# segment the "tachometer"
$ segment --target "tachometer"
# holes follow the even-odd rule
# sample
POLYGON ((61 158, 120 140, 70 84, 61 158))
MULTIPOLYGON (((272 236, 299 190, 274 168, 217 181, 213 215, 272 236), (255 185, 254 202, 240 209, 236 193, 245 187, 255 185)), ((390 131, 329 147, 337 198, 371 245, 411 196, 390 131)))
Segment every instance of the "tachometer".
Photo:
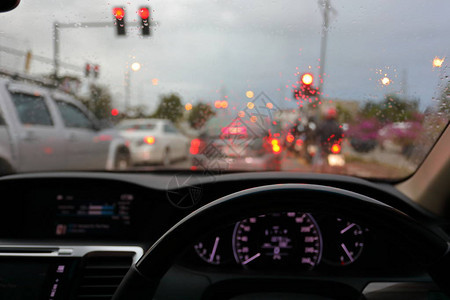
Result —
POLYGON ((210 264, 218 265, 225 263, 230 260, 232 261, 232 257, 231 252, 227 249, 227 245, 229 248, 229 236, 227 240, 221 235, 213 235, 196 243, 194 246, 196 252, 202 260, 210 264))
POLYGON ((255 269, 268 267, 277 269, 294 268, 307 270, 311 270, 320 262, 322 251, 322 238, 318 225, 312 216, 306 213, 292 212, 286 213, 274 213, 246 219, 236 224, 233 235, 233 248, 236 261, 247 268, 255 269))
POLYGON ((354 263, 361 255, 364 245, 364 232, 368 229, 364 229, 359 225, 353 222, 342 218, 331 217, 324 221, 326 225, 323 232, 325 242, 324 245, 324 262, 334 265, 345 266, 354 263))

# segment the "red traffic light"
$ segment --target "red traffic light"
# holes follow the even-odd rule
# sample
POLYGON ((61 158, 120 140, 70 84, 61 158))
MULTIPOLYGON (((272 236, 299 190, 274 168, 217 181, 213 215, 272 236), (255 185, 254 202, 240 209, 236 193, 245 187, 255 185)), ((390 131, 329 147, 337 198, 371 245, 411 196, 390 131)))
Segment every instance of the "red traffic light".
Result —
POLYGON ((117 116, 119 113, 118 109, 115 109, 115 108, 111 110, 111 115, 113 116, 117 116))
POLYGON ((124 18, 125 14, 124 9, 120 7, 114 7, 113 10, 113 14, 117 20, 122 20, 124 18))
POLYGON ((313 83, 313 79, 314 79, 313 75, 309 73, 306 73, 302 75, 301 80, 302 84, 307 85, 311 85, 313 83))
POLYGON ((114 7, 113 9, 113 13, 115 20, 115 25, 117 29, 117 35, 122 36, 126 35, 125 26, 125 10, 121 7, 114 7))
POLYGON ((139 16, 143 19, 148 19, 150 15, 149 9, 147 7, 143 7, 141 8, 140 8, 138 12, 139 16))

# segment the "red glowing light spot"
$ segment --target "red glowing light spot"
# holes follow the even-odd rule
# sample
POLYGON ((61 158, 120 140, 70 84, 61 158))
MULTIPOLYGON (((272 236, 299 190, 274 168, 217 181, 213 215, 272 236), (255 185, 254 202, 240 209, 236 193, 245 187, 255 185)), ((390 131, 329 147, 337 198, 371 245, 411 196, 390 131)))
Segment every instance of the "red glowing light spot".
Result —
POLYGON ((313 75, 309 73, 306 73, 302 75, 301 80, 303 84, 307 85, 311 85, 313 82, 313 75))
POLYGON ((117 20, 122 20, 124 17, 125 13, 123 8, 118 7, 114 7, 113 10, 113 14, 117 20))
POLYGON ((334 154, 339 154, 341 151, 341 146, 338 144, 333 144, 331 148, 331 152, 334 154))
POLYGON ((272 144, 272 149, 274 153, 278 153, 281 152, 281 148, 278 144, 274 144, 273 146, 272 144))
POLYGON ((191 142, 191 147, 196 147, 196 148, 200 147, 200 140, 198 139, 193 139, 191 142))
POLYGON ((148 19, 150 14, 149 10, 147 9, 149 8, 147 8, 143 7, 145 8, 140 8, 140 10, 138 12, 139 16, 143 19, 148 19))
POLYGON ((294 141, 295 137, 291 134, 289 133, 286 138, 287 142, 292 143, 294 141))
POLYGON ((119 113, 118 109, 112 109, 111 112, 112 117, 113 116, 117 116, 119 113))
POLYGON ((110 135, 103 134, 99 136, 99 140, 102 141, 110 141, 112 140, 112 136, 110 135))
POLYGON ((45 154, 47 154, 48 155, 53 154, 53 148, 49 147, 45 147, 44 150, 45 154))
POLYGON ((144 142, 150 145, 154 144, 155 142, 155 138, 152 136, 147 136, 144 138, 144 142))

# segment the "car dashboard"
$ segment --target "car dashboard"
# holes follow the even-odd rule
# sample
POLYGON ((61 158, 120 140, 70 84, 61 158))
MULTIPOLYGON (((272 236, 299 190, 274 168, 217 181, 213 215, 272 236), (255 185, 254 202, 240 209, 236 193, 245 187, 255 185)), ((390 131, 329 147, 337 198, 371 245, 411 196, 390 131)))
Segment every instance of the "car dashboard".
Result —
MULTIPOLYGON (((4 196, 0 215, 0 299, 110 299, 131 264, 136 263, 146 250, 176 223, 203 205, 235 192, 263 185, 288 183, 325 185, 363 194, 395 208, 429 226, 446 229, 446 223, 413 203, 387 183, 374 183, 360 179, 335 175, 276 173, 201 174, 193 172, 168 172, 151 174, 71 172, 16 175, 2 178, 0 184, 4 196)), ((356 299, 362 294, 368 299, 387 299, 394 293, 398 299, 409 298, 412 286, 417 299, 428 299, 430 295, 443 296, 423 267, 407 250, 396 245, 392 237, 377 228, 365 225, 364 220, 338 213, 285 210, 256 215, 236 222, 225 223, 221 228, 204 228, 204 236, 188 245, 161 281, 154 299, 302 299, 296 292, 301 287, 304 296, 320 294, 321 299, 356 299)))

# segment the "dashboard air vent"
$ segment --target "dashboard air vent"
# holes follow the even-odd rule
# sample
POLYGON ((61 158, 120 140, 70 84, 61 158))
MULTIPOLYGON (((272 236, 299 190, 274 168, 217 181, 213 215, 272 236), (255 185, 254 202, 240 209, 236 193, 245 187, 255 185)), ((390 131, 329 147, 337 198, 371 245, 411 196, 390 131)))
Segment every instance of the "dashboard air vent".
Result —
POLYGON ((131 265, 134 252, 92 252, 84 257, 82 270, 81 279, 76 299, 91 300, 96 300, 111 299, 115 291, 131 265))

